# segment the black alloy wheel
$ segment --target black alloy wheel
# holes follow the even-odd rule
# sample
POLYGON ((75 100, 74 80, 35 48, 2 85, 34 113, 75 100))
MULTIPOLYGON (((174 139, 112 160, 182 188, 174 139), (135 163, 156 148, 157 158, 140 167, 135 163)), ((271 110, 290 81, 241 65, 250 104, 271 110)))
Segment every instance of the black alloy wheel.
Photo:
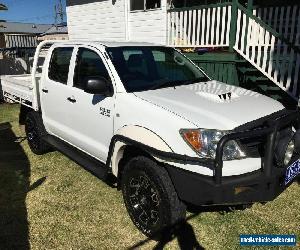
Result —
POLYGON ((153 238, 159 238, 161 233, 166 228, 176 224, 176 223, 185 219, 186 209, 184 204, 179 199, 173 185, 167 172, 162 166, 160 166, 154 161, 143 156, 138 156, 128 161, 124 169, 122 179, 122 191, 125 204, 128 212, 134 224, 147 236, 153 238))

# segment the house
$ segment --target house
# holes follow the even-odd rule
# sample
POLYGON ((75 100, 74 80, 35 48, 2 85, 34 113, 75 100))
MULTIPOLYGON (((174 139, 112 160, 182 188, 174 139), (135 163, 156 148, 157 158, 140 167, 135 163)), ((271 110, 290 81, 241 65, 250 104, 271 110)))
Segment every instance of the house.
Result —
POLYGON ((68 28, 66 23, 61 23, 63 24, 55 25, 54 25, 44 33, 42 34, 38 37, 38 41, 51 40, 68 40, 68 28))
POLYGON ((67 0, 67 11, 69 34, 70 39, 85 39, 151 42, 175 47, 187 53, 186 55, 199 65, 205 69, 212 78, 231 84, 250 88, 269 95, 284 102, 285 99, 298 101, 300 90, 299 84, 300 72, 300 3, 296 0, 267 0, 263 1, 253 0, 67 0))
POLYGON ((0 75, 9 74, 22 74, 30 72, 30 59, 33 55, 38 42, 37 36, 47 31, 52 25, 43 24, 25 23, 10 22, 0 21, 0 75))
POLYGON ((47 31, 52 25, 44 24, 24 23, 10 22, 0 21, 0 49, 19 48, 31 48, 37 46, 37 36, 47 31))

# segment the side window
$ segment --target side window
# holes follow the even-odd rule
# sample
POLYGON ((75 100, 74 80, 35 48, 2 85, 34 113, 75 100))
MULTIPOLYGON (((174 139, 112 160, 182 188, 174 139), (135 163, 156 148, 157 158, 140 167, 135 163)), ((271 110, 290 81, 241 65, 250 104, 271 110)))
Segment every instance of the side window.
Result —
POLYGON ((86 77, 102 77, 108 80, 109 81, 111 81, 109 75, 109 74, 102 60, 97 53, 91 50, 83 48, 80 48, 78 52, 74 77, 73 82, 73 86, 77 88, 83 89, 83 83, 86 77))
POLYGON ((130 3, 130 9, 131 11, 140 10, 147 10, 152 9, 161 8, 161 0, 131 0, 130 3))
POLYGON ((63 84, 67 84, 69 69, 70 61, 72 56, 73 48, 69 47, 64 47, 59 48, 55 48, 53 51, 50 62, 48 74, 49 79, 53 80, 54 81, 59 82, 63 84))

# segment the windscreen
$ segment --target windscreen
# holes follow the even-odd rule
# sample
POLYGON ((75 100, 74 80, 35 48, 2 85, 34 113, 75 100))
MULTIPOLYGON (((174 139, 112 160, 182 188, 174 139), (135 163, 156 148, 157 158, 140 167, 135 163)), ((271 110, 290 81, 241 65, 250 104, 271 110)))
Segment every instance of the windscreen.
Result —
POLYGON ((204 73, 189 60, 179 52, 172 48, 164 47, 137 46, 133 47, 111 47, 106 49, 124 85, 127 92, 133 92, 144 91, 168 87, 173 87, 181 85, 185 85, 197 82, 201 82, 209 80, 204 73))

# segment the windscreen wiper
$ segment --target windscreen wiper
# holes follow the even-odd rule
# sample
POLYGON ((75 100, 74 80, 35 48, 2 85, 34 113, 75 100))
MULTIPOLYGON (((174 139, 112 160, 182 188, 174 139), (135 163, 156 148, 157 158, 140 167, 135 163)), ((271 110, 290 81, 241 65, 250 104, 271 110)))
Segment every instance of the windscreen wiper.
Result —
POLYGON ((150 88, 149 89, 149 90, 153 90, 167 86, 172 84, 175 82, 172 82, 172 81, 168 79, 164 79, 164 80, 158 82, 160 83, 155 84, 150 88))
POLYGON ((209 81, 209 78, 205 77, 202 77, 194 79, 190 80, 184 81, 183 80, 182 85, 186 85, 194 83, 206 82, 209 81))
POLYGON ((205 82, 209 80, 209 78, 205 77, 200 77, 195 79, 183 81, 181 80, 173 81, 166 79, 165 81, 161 81, 157 84, 156 84, 150 88, 149 89, 149 90, 153 90, 164 87, 169 86, 169 87, 173 87, 182 85, 186 85, 199 82, 205 82))

